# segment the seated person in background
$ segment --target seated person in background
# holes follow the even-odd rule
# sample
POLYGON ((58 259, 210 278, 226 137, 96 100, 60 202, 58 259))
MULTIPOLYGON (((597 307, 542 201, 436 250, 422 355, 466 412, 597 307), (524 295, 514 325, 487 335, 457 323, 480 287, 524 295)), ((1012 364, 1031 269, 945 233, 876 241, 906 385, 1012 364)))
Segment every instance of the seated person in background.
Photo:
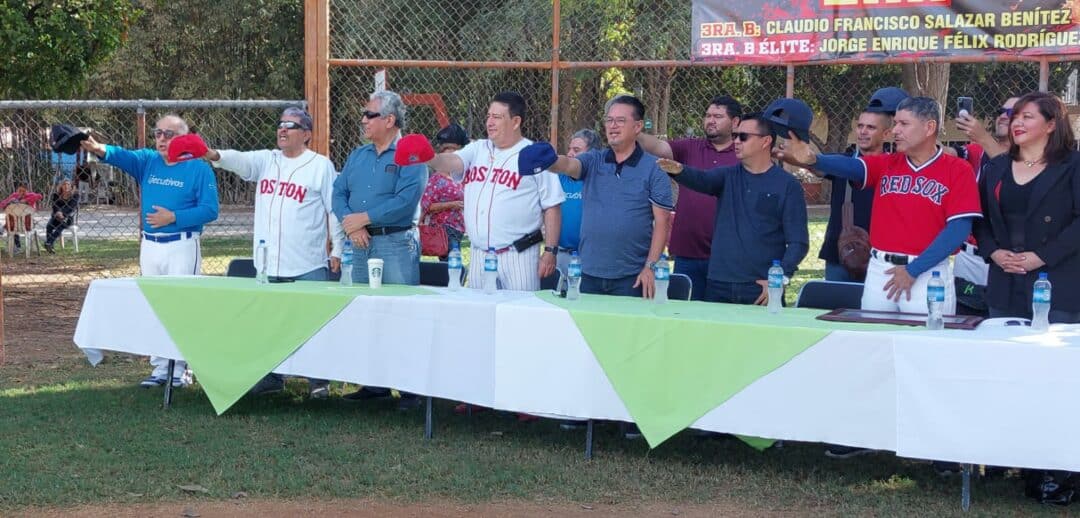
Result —
POLYGON ((62 232, 74 223, 75 213, 78 209, 78 198, 75 193, 71 180, 63 180, 58 185, 57 191, 51 196, 52 215, 46 226, 46 238, 44 246, 48 253, 55 254, 54 242, 61 236, 62 232))
MULTIPOLYGON (((16 185, 16 191, 0 202, 0 210, 4 209, 9 205, 15 203, 30 205, 33 209, 37 210, 37 204, 43 197, 41 194, 29 191, 27 183, 19 181, 16 185)), ((9 233, 15 229, 15 222, 13 216, 7 216, 6 229, 9 233)), ((14 235, 14 241, 16 252, 21 246, 20 236, 14 235)), ((32 224, 32 219, 30 215, 25 216, 25 224, 28 229, 32 224)))

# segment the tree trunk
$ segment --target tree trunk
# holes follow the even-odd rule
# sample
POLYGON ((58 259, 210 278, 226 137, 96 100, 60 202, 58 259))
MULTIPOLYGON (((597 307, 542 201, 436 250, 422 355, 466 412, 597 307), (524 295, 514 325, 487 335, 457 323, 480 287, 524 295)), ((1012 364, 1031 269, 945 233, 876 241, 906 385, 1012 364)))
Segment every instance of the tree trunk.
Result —
POLYGON ((902 65, 902 86, 911 96, 924 96, 932 98, 938 102, 943 111, 946 104, 950 73, 950 63, 914 63, 902 65))

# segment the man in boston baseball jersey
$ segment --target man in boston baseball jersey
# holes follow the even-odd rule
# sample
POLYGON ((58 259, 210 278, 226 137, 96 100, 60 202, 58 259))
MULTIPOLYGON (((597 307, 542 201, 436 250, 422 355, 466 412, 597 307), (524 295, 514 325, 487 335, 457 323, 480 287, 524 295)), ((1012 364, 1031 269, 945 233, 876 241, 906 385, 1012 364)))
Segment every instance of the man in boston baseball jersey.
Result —
MULTIPOLYGON (((187 161, 169 161, 169 145, 174 139, 187 135, 189 131, 187 123, 177 115, 167 115, 158 120, 153 131, 155 148, 132 151, 117 146, 101 144, 91 137, 81 143, 82 148, 131 176, 138 182, 141 192, 142 237, 140 249, 140 271, 143 276, 174 275, 195 275, 201 273, 201 254, 199 238, 205 224, 217 219, 219 208, 218 192, 214 172, 206 162, 194 159, 202 156, 191 155, 187 161)), ((175 361, 174 372, 168 373, 168 358, 151 357, 152 373, 139 384, 144 388, 160 386, 170 382, 177 387, 185 384, 186 362, 175 361)))
MULTIPOLYGON (((639 144, 648 152, 698 169, 719 172, 721 167, 738 165, 739 161, 735 153, 732 133, 738 126, 743 113, 741 104, 735 99, 726 95, 718 95, 710 100, 703 117, 704 137, 680 139, 667 142, 643 131, 638 138, 639 144)), ((690 189, 684 189, 678 193, 670 236, 669 250, 674 260, 674 272, 690 276, 693 285, 692 300, 704 300, 705 289, 717 208, 716 198, 690 189)))
MULTIPOLYGON (((292 107, 284 110, 277 125, 277 149, 242 152, 233 150, 209 150, 205 157, 216 167, 233 172, 243 180, 256 183, 253 247, 264 241, 268 251, 266 262, 267 274, 271 280, 300 280, 329 281, 326 248, 328 240, 332 242, 330 270, 339 270, 343 235, 340 224, 332 211, 333 183, 337 175, 333 163, 326 157, 307 148, 312 134, 312 118, 304 109, 292 107)), ((251 392, 261 394, 283 390, 284 378, 271 372, 251 392)), ((320 399, 328 396, 328 381, 310 380, 311 397, 320 399)), ((257 271, 263 265, 256 263, 257 271)))
POLYGON ((643 150, 636 141, 644 126, 644 106, 637 98, 621 94, 608 102, 604 121, 609 149, 605 151, 590 151, 574 157, 556 156, 551 144, 544 142, 535 143, 522 150, 520 157, 522 174, 535 174, 546 169, 582 181, 583 187, 580 250, 582 274, 581 292, 653 298, 655 289, 653 268, 666 245, 673 202, 670 179, 656 165, 657 158, 643 150))
MULTIPOLYGON (((766 305, 768 301, 767 273, 773 261, 779 259, 787 279, 793 275, 809 248, 806 204, 801 185, 794 177, 772 161, 771 154, 775 139, 768 122, 761 113, 751 113, 743 116, 732 136, 739 164, 707 171, 686 166, 674 161, 663 159, 658 164, 682 186, 715 197, 717 205, 707 280, 702 289, 707 302, 766 305)), ((808 131, 810 122, 808 116, 805 125, 808 131)))
POLYGON ((463 172, 465 226, 472 248, 468 277, 468 287, 481 288, 483 275, 483 256, 492 247, 498 255, 498 285, 501 289, 535 291, 540 289, 540 279, 553 273, 556 263, 557 246, 561 227, 561 206, 566 198, 557 176, 549 172, 528 176, 519 175, 518 160, 520 151, 533 142, 522 136, 522 123, 526 110, 525 100, 516 92, 503 92, 495 96, 489 106, 486 123, 487 139, 474 140, 462 149, 452 153, 440 153, 426 164, 430 167, 460 176, 463 172), (539 245, 544 242, 542 258, 539 245))
POLYGON ((793 136, 777 155, 796 165, 811 165, 817 170, 857 183, 864 189, 873 189, 875 193, 869 234, 872 251, 862 298, 862 309, 926 313, 927 284, 933 271, 941 272, 946 289, 945 313, 955 313, 955 289, 948 257, 970 235, 972 220, 982 216, 974 173, 970 165, 962 159, 943 153, 937 141, 941 120, 941 111, 936 101, 926 97, 910 97, 900 103, 895 114, 893 132, 896 152, 856 158, 814 153, 805 141, 793 136))
POLYGON ((405 123, 406 107, 400 96, 392 91, 381 91, 371 95, 363 114, 364 135, 372 142, 355 149, 349 156, 340 174, 334 183, 332 207, 354 247, 353 281, 365 285, 368 281, 367 259, 378 258, 383 260, 383 282, 389 284, 419 285, 419 264, 420 254, 419 235, 416 227, 420 208, 419 203, 428 179, 428 169, 421 165, 397 166, 393 160, 397 144, 405 123))

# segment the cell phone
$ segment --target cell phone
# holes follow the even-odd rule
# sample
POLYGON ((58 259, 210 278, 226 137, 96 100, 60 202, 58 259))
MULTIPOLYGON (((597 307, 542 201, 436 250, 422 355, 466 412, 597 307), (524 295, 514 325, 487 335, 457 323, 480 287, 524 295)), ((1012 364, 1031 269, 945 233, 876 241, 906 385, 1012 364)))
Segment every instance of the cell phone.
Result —
POLYGON ((512 244, 518 252, 523 252, 532 246, 543 241, 543 235, 540 229, 537 230, 513 242, 512 244))
POLYGON ((958 115, 962 114, 966 112, 970 116, 974 116, 973 103, 973 98, 971 97, 961 96, 957 98, 958 115))

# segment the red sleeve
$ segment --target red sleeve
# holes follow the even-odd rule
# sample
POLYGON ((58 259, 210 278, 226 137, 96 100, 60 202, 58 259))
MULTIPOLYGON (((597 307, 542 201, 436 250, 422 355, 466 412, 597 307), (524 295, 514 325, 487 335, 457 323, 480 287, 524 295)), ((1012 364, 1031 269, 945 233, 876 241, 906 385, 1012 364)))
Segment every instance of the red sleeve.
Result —
POLYGON ((35 204, 43 198, 43 195, 33 192, 28 192, 26 195, 26 199, 27 203, 31 205, 35 204))
POLYGON ((860 156, 859 159, 863 162, 865 169, 865 181, 863 185, 863 189, 874 188, 879 184, 881 177, 887 169, 888 164, 894 155, 890 154, 879 154, 870 156, 860 156))
MULTIPOLYGON (((420 204, 422 213, 426 213, 431 205, 434 201, 434 196, 437 190, 437 178, 428 183, 422 195, 420 204)), ((432 176, 437 176, 436 174, 432 174, 432 176)))
POLYGON ((966 160, 971 166, 976 176, 977 181, 982 160, 985 153, 984 149, 978 144, 973 142, 966 145, 966 160))
POLYGON ((981 217, 982 213, 977 184, 974 171, 966 161, 957 159, 950 165, 951 172, 949 189, 942 202, 947 221, 957 218, 975 216, 981 217))

